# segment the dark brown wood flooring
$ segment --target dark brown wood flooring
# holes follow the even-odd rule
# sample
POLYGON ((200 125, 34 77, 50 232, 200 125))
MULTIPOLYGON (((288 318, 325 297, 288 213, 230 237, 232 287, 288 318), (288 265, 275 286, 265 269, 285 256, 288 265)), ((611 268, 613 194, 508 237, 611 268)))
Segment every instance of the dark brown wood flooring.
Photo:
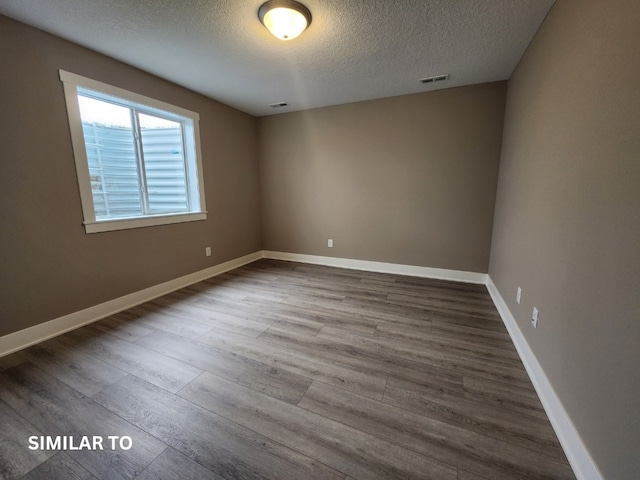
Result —
POLYGON ((4 479, 329 479, 431 479, 442 480, 571 479, 575 478, 509 337, 484 286, 267 260, 262 260, 157 299, 17 353, 0 359, 0 477, 4 479), (31 436, 130 436, 131 449, 29 451, 27 439, 31 436))

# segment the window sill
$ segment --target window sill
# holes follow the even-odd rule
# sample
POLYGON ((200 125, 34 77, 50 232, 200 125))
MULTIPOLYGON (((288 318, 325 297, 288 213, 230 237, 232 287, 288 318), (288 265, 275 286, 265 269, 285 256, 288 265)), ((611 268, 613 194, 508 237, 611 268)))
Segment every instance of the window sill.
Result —
POLYGON ((144 217, 134 217, 118 219, 104 220, 83 223, 87 234, 98 233, 119 230, 140 228, 152 226, 164 225, 187 222, 207 220, 207 212, 189 212, 191 213, 150 216, 144 217))

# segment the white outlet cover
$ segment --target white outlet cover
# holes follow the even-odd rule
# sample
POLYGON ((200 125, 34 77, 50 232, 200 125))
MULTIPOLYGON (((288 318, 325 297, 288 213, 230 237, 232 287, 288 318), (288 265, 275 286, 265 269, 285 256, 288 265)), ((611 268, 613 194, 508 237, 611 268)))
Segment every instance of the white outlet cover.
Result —
POLYGON ((517 287, 517 291, 516 300, 519 305, 521 303, 521 299, 522 291, 521 287, 517 287))
POLYGON ((328 247, 331 247, 329 248, 333 247, 333 239, 328 239, 328 247))
POLYGON ((536 327, 537 329, 537 325, 539 314, 539 312, 537 308, 535 307, 533 307, 532 318, 532 323, 535 329, 536 327))

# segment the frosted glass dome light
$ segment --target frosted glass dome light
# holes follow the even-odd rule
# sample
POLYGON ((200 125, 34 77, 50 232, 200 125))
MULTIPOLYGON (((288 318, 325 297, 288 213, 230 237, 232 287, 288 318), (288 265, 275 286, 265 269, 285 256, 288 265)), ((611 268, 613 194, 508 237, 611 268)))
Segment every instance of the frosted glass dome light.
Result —
POLYGON ((289 0, 272 0, 263 4, 258 11, 258 15, 261 21, 264 25, 273 35, 282 40, 291 40, 299 36, 311 23, 311 13, 305 6, 295 1, 289 0))

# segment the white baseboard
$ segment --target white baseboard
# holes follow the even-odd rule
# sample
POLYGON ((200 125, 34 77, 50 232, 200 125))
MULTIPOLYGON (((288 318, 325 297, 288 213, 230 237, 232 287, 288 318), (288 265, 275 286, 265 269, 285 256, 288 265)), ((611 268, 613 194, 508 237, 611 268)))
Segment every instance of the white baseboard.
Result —
POLYGON ((28 347, 93 322, 179 289, 236 268, 262 258, 262 252, 259 251, 188 275, 114 299, 92 307, 76 312, 0 337, 0 357, 28 347))
POLYGON ((263 257, 266 258, 329 266, 358 270, 413 276, 480 284, 486 284, 487 274, 480 273, 436 268, 408 265, 380 262, 301 254, 271 251, 263 251, 263 257))
POLYGON ((489 276, 487 276, 487 287, 495 305, 507 329, 521 359, 539 397, 547 415, 561 444, 569 462, 578 480, 603 480, 604 478, 598 469, 550 382, 501 295, 489 276))

